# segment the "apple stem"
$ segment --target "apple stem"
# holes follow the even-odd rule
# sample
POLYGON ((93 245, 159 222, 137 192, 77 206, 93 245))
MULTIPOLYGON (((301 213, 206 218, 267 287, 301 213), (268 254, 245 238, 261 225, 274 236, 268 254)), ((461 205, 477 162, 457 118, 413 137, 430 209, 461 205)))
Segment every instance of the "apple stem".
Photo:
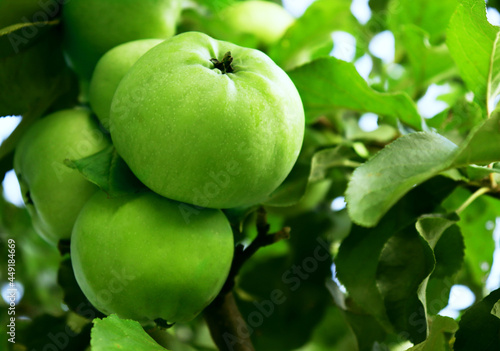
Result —
POLYGON ((256 222, 257 232, 257 236, 246 249, 241 245, 236 246, 232 264, 228 277, 220 293, 215 299, 204 311, 204 316, 210 330, 213 340, 221 351, 229 350, 240 351, 253 351, 254 349, 251 342, 249 330, 236 304, 232 290, 235 284, 235 279, 244 263, 261 248, 290 237, 290 228, 286 227, 274 233, 269 234, 270 226, 267 221, 267 214, 264 208, 260 207, 257 211, 257 218, 256 222))
POLYGON ((235 72, 232 66, 233 58, 231 55, 231 52, 226 52, 222 60, 220 61, 216 58, 211 58, 210 61, 214 64, 214 68, 218 69, 224 74, 231 73, 235 72))

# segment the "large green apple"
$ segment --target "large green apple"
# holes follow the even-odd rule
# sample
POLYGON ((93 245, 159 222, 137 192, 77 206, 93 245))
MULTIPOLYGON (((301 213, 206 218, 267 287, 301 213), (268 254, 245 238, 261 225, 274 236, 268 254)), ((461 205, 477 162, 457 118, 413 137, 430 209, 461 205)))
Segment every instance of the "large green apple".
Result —
POLYGON ((90 302, 102 312, 108 314, 115 313, 121 317, 146 322, 160 318, 169 322, 183 322, 191 320, 217 296, 227 277, 231 265, 234 245, 232 231, 228 221, 220 210, 209 209, 185 211, 186 204, 175 202, 148 191, 111 199, 103 192, 96 193, 86 204, 76 222, 71 239, 72 262, 77 282, 90 302))
POLYGON ((117 46, 107 52, 101 57, 96 66, 91 79, 89 91, 89 101, 92 108, 105 128, 109 127, 109 114, 112 98, 120 81, 136 61, 146 52, 163 41, 160 39, 143 39, 125 43, 117 46))
POLYGON ((253 44, 258 47, 267 47, 278 41, 283 35, 291 24, 295 21, 294 17, 281 6, 275 3, 267 1, 262 1, 252 0, 250 1, 236 2, 219 13, 219 20, 224 24, 217 33, 217 38, 231 41, 239 45, 245 45, 251 43, 253 37, 257 39, 257 43, 253 44))
POLYGON ((31 216, 34 228, 42 237, 52 244, 56 244, 59 239, 69 239, 77 216, 84 204, 98 189, 95 185, 89 182, 76 170, 71 169, 64 165, 64 159, 79 159, 94 154, 109 145, 109 140, 100 132, 96 123, 91 117, 89 111, 81 109, 75 109, 56 112, 42 119, 33 125, 24 135, 16 149, 14 160, 14 168, 18 178, 27 209, 31 216))
POLYGON ((165 197, 203 207, 228 208, 253 204, 263 201, 285 178, 295 163, 301 147, 304 130, 304 114, 301 99, 294 85, 286 73, 261 51, 240 47, 230 43, 215 40, 202 33, 187 32, 167 40, 148 51, 132 67, 120 83, 113 98, 110 117, 112 138, 117 150, 134 173, 146 186, 165 197))
POLYGON ((133 40, 151 38, 167 38, 175 34, 176 23, 180 13, 180 0, 71 0, 64 4, 62 16, 64 35, 64 44, 67 55, 76 72, 85 79, 90 79, 93 70, 98 60, 105 52, 118 45, 133 40))

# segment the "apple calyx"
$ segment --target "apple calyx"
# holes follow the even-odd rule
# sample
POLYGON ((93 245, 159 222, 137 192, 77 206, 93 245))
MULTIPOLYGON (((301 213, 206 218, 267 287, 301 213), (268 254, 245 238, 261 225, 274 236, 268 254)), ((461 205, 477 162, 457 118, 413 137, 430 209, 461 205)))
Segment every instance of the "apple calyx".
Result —
POLYGON ((211 58, 210 61, 214 64, 214 68, 218 69, 224 74, 231 73, 235 72, 232 66, 233 58, 230 51, 229 51, 224 54, 224 55, 222 60, 220 61, 216 58, 211 58))

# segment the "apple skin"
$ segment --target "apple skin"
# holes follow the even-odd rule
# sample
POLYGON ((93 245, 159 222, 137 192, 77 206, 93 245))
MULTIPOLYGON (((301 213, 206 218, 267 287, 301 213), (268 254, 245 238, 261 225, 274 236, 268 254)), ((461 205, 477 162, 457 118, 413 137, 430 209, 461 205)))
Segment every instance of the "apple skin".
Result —
POLYGON ((64 39, 64 46, 67 57, 75 71, 83 78, 89 80, 97 62, 102 55, 115 46, 130 41, 151 38, 168 38, 175 34, 176 24, 180 14, 181 4, 180 0, 72 0, 66 2, 63 7, 62 16, 64 39))
POLYGON ((216 40, 202 33, 187 32, 167 40, 148 51, 132 67, 120 83, 113 98, 110 117, 112 140, 117 150, 136 176, 148 187, 159 194, 172 199, 203 207, 216 208, 227 208, 250 205, 264 201, 284 180, 294 165, 301 148, 304 131, 304 112, 300 97, 293 83, 283 70, 261 51, 240 47, 230 43, 216 40), (232 53, 234 72, 224 74, 210 61, 213 57, 221 60, 227 51, 232 53))
POLYGON ((226 29, 218 34, 217 38, 223 40, 227 40, 239 45, 246 45, 246 40, 241 36, 248 35, 254 36, 258 40, 257 47, 267 47, 277 42, 294 22, 294 17, 278 4, 267 1, 250 0, 250 1, 237 2, 221 11, 219 15, 221 21, 227 25, 226 29))
POLYGON ((188 217, 184 217, 181 207, 187 205, 172 201, 149 191, 110 199, 103 191, 95 194, 84 207, 75 224, 71 240, 72 262, 77 282, 85 295, 94 306, 105 314, 116 313, 119 317, 132 319, 144 323, 160 318, 170 323, 189 321, 201 312, 219 293, 227 277, 231 264, 234 250, 233 235, 228 221, 220 210, 203 209, 188 217))
POLYGON ((97 191, 98 187, 86 180, 77 170, 71 169, 63 163, 65 159, 78 159, 86 157, 98 152, 110 145, 109 140, 99 131, 97 123, 92 119, 89 111, 82 109, 60 111, 47 116, 34 124, 23 136, 16 149, 14 159, 14 168, 20 184, 25 203, 35 229, 47 242, 56 245, 59 239, 69 239, 77 216, 86 201, 97 191))
POLYGON ((125 43, 117 46, 108 51, 101 57, 96 66, 91 79, 89 91, 89 101, 92 108, 102 124, 105 128, 109 128, 109 114, 112 98, 120 81, 136 61, 146 52, 163 41, 162 39, 143 39, 125 43))

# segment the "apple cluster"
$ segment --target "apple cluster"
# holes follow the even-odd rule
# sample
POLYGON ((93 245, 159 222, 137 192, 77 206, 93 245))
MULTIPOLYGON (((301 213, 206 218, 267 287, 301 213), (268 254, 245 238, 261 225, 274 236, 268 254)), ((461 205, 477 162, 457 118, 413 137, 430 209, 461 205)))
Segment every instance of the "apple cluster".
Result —
POLYGON ((263 1, 245 1, 226 8, 217 20, 234 29, 218 33, 186 32, 174 35, 181 10, 181 0, 72 0, 64 4, 62 13, 65 53, 81 84, 83 97, 91 105, 55 112, 41 119, 24 135, 16 150, 14 164, 26 205, 38 233, 53 245, 62 239, 70 239, 72 263, 78 284, 90 302, 103 312, 147 323, 159 319, 172 323, 191 320, 215 298, 224 284, 231 266, 234 246, 231 226, 221 210, 264 203, 289 174, 300 152, 304 132, 304 114, 300 96, 288 75, 262 51, 238 45, 227 40, 253 37, 253 47, 265 47, 278 39, 293 20, 279 5, 263 1), (111 196, 92 183, 77 170, 66 166, 64 161, 83 159, 113 146, 132 172, 145 185, 144 190, 111 196), (188 219, 183 211, 186 206, 193 209, 188 219), (249 34, 235 36, 236 32, 249 34))

